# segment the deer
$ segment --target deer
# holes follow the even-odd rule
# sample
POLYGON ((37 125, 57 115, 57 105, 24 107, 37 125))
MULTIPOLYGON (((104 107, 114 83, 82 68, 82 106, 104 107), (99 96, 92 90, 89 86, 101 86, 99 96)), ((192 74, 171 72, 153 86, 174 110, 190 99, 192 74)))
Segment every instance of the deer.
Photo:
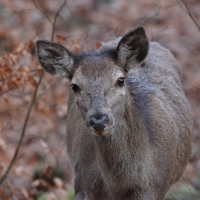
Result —
POLYGON ((67 78, 70 82, 70 91, 68 103, 68 111, 66 123, 67 129, 66 142, 69 159, 74 176, 75 200, 163 200, 170 189, 180 178, 190 157, 191 149, 192 121, 187 100, 182 88, 182 74, 179 64, 170 51, 156 42, 149 41, 144 28, 140 26, 121 37, 102 45, 99 49, 89 52, 74 54, 60 44, 40 39, 36 41, 36 54, 41 65, 49 74, 67 78))

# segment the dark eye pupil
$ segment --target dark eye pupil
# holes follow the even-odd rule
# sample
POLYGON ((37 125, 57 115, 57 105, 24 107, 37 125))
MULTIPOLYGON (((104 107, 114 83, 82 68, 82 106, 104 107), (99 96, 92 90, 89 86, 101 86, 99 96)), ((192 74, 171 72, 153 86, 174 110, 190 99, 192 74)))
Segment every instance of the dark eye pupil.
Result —
POLYGON ((70 86, 71 86, 73 91, 76 93, 79 91, 79 87, 75 84, 71 84, 70 86))
POLYGON ((124 78, 119 78, 117 83, 118 85, 118 86, 122 87, 124 84, 124 78))

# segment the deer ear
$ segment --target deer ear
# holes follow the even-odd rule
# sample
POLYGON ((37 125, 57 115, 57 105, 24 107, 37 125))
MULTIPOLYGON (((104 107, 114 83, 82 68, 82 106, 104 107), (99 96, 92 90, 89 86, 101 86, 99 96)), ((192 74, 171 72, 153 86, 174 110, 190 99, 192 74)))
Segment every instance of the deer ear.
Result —
POLYGON ((118 56, 118 60, 121 66, 127 71, 131 68, 134 67, 143 61, 147 55, 148 51, 148 39, 146 35, 145 31, 143 27, 140 27, 130 32, 123 37, 122 38, 119 43, 117 48, 118 56))
POLYGON ((48 72, 53 75, 61 76, 66 77, 70 79, 73 75, 74 68, 73 70, 74 62, 73 57, 71 53, 65 48, 61 45, 56 43, 43 40, 38 40, 36 43, 36 50, 38 58, 39 61, 42 67, 48 72))

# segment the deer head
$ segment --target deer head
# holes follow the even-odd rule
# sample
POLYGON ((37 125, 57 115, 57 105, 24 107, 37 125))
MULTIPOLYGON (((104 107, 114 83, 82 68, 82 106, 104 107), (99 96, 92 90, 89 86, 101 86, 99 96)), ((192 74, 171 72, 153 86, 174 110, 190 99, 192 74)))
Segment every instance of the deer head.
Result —
POLYGON ((116 48, 102 48, 97 51, 89 53, 84 53, 76 55, 70 53, 68 49, 59 44, 43 40, 38 40, 36 45, 37 49, 36 49, 39 61, 43 68, 48 72, 53 75, 65 77, 71 81, 70 85, 74 93, 75 100, 87 127, 91 129, 91 132, 97 135, 104 135, 107 133, 112 132, 118 122, 124 115, 126 99, 129 94, 126 79, 128 71, 141 63, 147 55, 148 51, 148 40, 143 28, 141 26, 135 30, 130 32, 121 38, 116 48))

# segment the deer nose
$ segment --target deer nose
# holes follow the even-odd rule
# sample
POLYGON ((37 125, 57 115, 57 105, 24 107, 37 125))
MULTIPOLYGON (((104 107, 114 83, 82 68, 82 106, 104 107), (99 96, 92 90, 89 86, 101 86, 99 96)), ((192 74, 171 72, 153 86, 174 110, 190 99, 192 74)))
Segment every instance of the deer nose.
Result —
POLYGON ((108 124, 108 116, 106 115, 101 114, 99 115, 100 114, 89 117, 89 123, 92 128, 96 131, 103 131, 108 124))

